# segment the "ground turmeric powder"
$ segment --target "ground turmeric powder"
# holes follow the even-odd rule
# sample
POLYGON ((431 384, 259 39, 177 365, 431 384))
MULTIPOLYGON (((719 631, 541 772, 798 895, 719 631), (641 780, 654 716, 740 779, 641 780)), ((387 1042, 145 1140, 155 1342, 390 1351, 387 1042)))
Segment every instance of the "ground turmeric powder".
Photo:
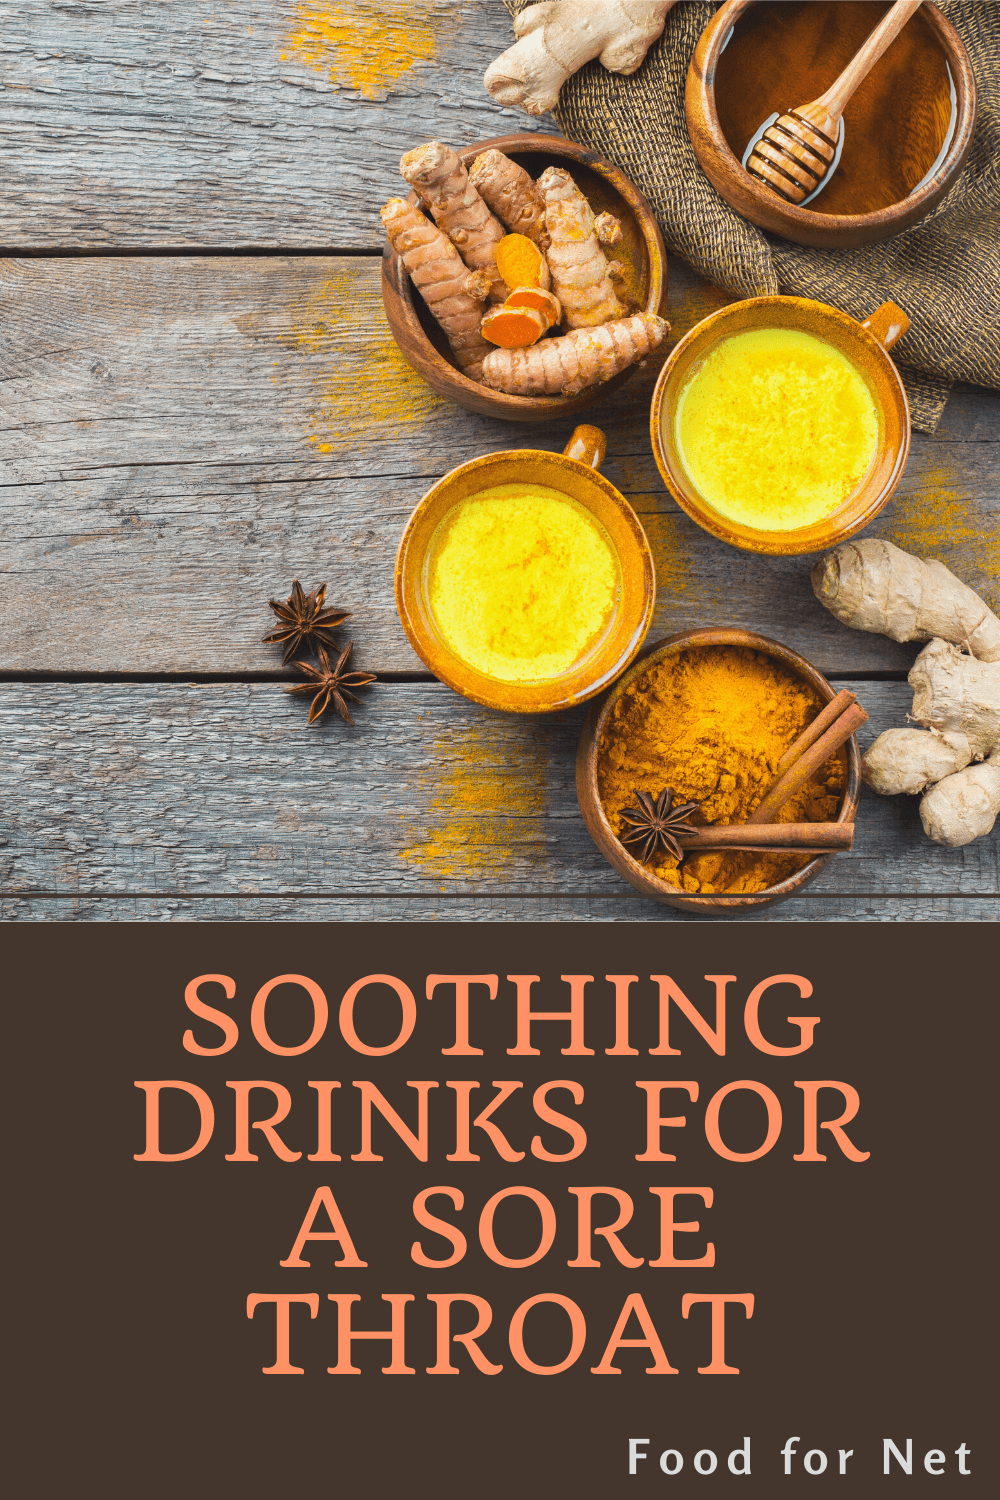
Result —
MULTIPOLYGON (((616 835, 628 830, 620 811, 635 803, 635 792, 641 789, 655 798, 665 787, 673 788, 676 802, 696 801, 700 805, 690 820, 696 824, 722 825, 744 823, 777 777, 777 760, 823 707, 819 693, 773 658, 745 647, 691 647, 652 666, 620 695, 599 747, 597 772, 600 798, 616 835)), ((655 857, 648 869, 685 892, 706 894, 762 892, 790 877, 814 855, 722 851, 688 856, 680 866, 668 855, 655 857)), ((840 751, 779 811, 780 822, 834 821, 845 785, 845 755, 840 751)))

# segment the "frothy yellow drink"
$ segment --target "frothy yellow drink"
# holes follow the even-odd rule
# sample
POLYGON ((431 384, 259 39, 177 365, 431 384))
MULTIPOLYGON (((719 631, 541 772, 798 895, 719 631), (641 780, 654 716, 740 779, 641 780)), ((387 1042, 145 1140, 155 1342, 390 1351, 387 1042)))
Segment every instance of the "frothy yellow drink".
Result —
POLYGON ((688 477, 702 497, 723 516, 757 530, 796 530, 830 515, 859 487, 872 465, 879 444, 879 418, 866 379, 841 351, 814 336, 791 329, 768 329, 732 335, 716 346, 684 387, 676 411, 675 439, 688 477))
POLYGON ((444 519, 431 547, 428 586, 430 607, 442 635, 455 654, 477 670, 506 681, 547 680, 563 674, 599 638, 611 615, 619 588, 617 560, 609 539, 584 507, 554 489, 531 484, 507 484, 482 491, 459 503, 444 519))

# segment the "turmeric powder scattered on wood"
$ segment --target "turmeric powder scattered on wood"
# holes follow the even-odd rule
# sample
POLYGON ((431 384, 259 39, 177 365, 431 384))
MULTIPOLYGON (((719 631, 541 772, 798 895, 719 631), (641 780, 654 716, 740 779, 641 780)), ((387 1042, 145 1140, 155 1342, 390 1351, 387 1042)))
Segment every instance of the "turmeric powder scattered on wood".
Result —
POLYGON ((668 322, 652 314, 640 313, 598 327, 582 328, 563 336, 545 339, 529 348, 493 350, 482 363, 482 380, 491 388, 518 395, 575 394, 585 388, 608 380, 663 344, 670 328, 668 322))
MULTIPOLYGON (((691 647, 650 666, 619 698, 599 748, 597 771, 600 798, 616 835, 628 830, 621 813, 634 803, 636 790, 655 796, 665 786, 673 787, 676 802, 698 801, 693 823, 723 825, 745 823, 776 778, 778 759, 823 707, 818 692, 771 657, 744 647, 691 647)), ((655 857, 650 868, 660 878, 688 893, 746 893, 767 890, 802 868, 814 855, 721 851, 688 855, 680 868, 670 856, 655 857)), ((778 814, 778 822, 834 822, 846 783, 846 754, 843 750, 824 764, 817 776, 790 799, 778 814)))
POLYGON ((456 153, 442 142, 432 141, 405 153, 400 162, 400 174, 412 186, 429 209, 436 223, 449 237, 466 265, 473 270, 485 269, 491 276, 490 300, 503 302, 509 288, 497 268, 496 259, 497 244, 504 238, 504 228, 493 215, 470 180, 468 172, 456 153))
POLYGON ((381 217, 391 243, 430 310, 446 334, 463 374, 477 382, 482 376, 482 361, 492 347, 483 339, 480 329, 482 311, 476 280, 478 273, 470 273, 448 237, 412 205, 400 198, 393 198, 382 208, 381 217))

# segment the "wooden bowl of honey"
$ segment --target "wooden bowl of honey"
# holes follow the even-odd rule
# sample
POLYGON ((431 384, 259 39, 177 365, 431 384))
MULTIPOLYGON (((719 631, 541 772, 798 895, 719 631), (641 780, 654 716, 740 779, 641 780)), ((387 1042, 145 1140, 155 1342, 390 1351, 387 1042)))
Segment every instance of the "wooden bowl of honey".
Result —
POLYGON ((584 701, 608 686, 636 656, 649 628, 655 602, 655 574, 650 547, 640 522, 625 498, 597 471, 607 445, 599 428, 577 427, 564 453, 515 449, 488 454, 461 465, 434 485, 412 513, 399 544, 395 572, 395 594, 400 620, 415 651, 430 670, 455 691, 487 707, 525 713, 551 712, 584 701))
MULTIPOLYGON (((674 668, 685 656, 739 652, 765 663, 804 691, 818 710, 835 698, 835 690, 815 667, 795 651, 774 640, 741 629, 711 627, 684 632, 648 646, 602 698, 591 705, 580 735, 576 766, 578 800, 586 826, 599 850, 613 867, 641 894, 675 907, 707 915, 736 917, 785 900, 802 890, 835 856, 831 853, 786 856, 770 861, 777 871, 787 868, 789 872, 764 889, 729 891, 725 889, 693 890, 673 883, 633 856, 621 841, 604 800, 605 767, 603 761, 606 740, 626 706, 637 701, 653 672, 674 668)), ((829 821, 853 824, 860 796, 860 756, 855 736, 836 752, 839 767, 837 805, 829 821)), ((636 779, 649 779, 653 797, 661 790, 662 778, 656 767, 657 750, 643 748, 636 779)), ((686 735, 681 712, 670 727, 670 734, 686 735)), ((705 855, 698 855, 696 867, 706 876, 705 855)), ((724 861, 716 854, 709 869, 713 874, 724 861)), ((691 859, 688 855, 680 869, 684 870, 691 859)), ((741 853, 737 858, 745 862, 749 856, 741 853)), ((688 795, 684 788, 677 800, 688 795)))
POLYGON ((728 0, 716 13, 699 40, 689 68, 685 100, 689 134, 698 159, 714 187, 735 210, 761 228, 802 244, 827 248, 851 247, 893 237, 923 219, 940 201, 961 170, 971 142, 976 113, 976 85, 969 59, 958 33, 935 5, 925 0, 848 103, 844 114, 842 154, 837 169, 807 207, 790 204, 744 169, 742 162, 747 144, 767 118, 818 97, 852 59, 889 7, 874 0, 779 0, 728 0))
POLYGON ((888 350, 909 325, 905 313, 893 303, 884 303, 863 323, 828 305, 799 297, 764 297, 733 303, 698 323, 673 349, 658 378, 651 401, 650 434, 656 464, 670 493, 693 520, 722 542, 756 553, 791 556, 827 549, 869 525, 894 492, 907 462, 910 440, 909 403, 888 350))
MULTIPOLYGON (((662 237, 650 205, 618 167, 604 157, 564 138, 525 133, 486 140, 457 152, 466 167, 484 150, 497 147, 536 179, 549 164, 563 167, 570 173, 596 213, 609 212, 620 221, 624 239, 614 247, 614 257, 624 266, 623 294, 637 310, 659 315, 667 293, 667 259, 662 237)), ((514 421, 546 421, 581 412, 631 378, 637 366, 633 365, 609 380, 571 395, 524 397, 496 391, 466 377, 457 367, 445 335, 410 280, 400 258, 387 246, 382 259, 382 292, 387 323, 406 361, 437 393, 478 414, 514 421)), ((418 198, 411 192, 408 201, 416 205, 418 198)))

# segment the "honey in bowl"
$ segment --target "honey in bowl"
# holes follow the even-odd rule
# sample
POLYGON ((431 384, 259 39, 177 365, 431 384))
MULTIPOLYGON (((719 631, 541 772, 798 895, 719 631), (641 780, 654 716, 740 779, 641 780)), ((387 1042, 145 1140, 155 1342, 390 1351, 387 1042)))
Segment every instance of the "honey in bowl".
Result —
MULTIPOLYGON (((957 122, 957 96, 946 56, 926 18, 917 10, 845 107, 843 151, 838 167, 817 196, 808 203, 808 211, 826 215, 868 214, 903 201, 930 176, 950 143, 957 122)), ((714 80, 714 96, 720 127, 738 163, 759 126, 769 117, 822 94, 854 56, 890 7, 875 0, 763 0, 744 11, 719 57, 714 80)))
POLYGON ((506 682, 549 681, 562 675, 600 644, 612 620, 620 592, 619 562, 610 539, 587 509, 556 489, 529 483, 509 483, 476 492, 453 507, 438 526, 428 554, 427 599, 438 630, 448 647, 472 669, 506 682))
POLYGON ((765 531, 791 531, 816 523, 842 506, 866 480, 879 449, 880 431, 878 412, 868 383, 853 362, 833 345, 804 331, 783 327, 742 332, 720 340, 694 370, 680 394, 674 419, 674 441, 689 481, 704 501, 724 517, 745 527, 765 531))

